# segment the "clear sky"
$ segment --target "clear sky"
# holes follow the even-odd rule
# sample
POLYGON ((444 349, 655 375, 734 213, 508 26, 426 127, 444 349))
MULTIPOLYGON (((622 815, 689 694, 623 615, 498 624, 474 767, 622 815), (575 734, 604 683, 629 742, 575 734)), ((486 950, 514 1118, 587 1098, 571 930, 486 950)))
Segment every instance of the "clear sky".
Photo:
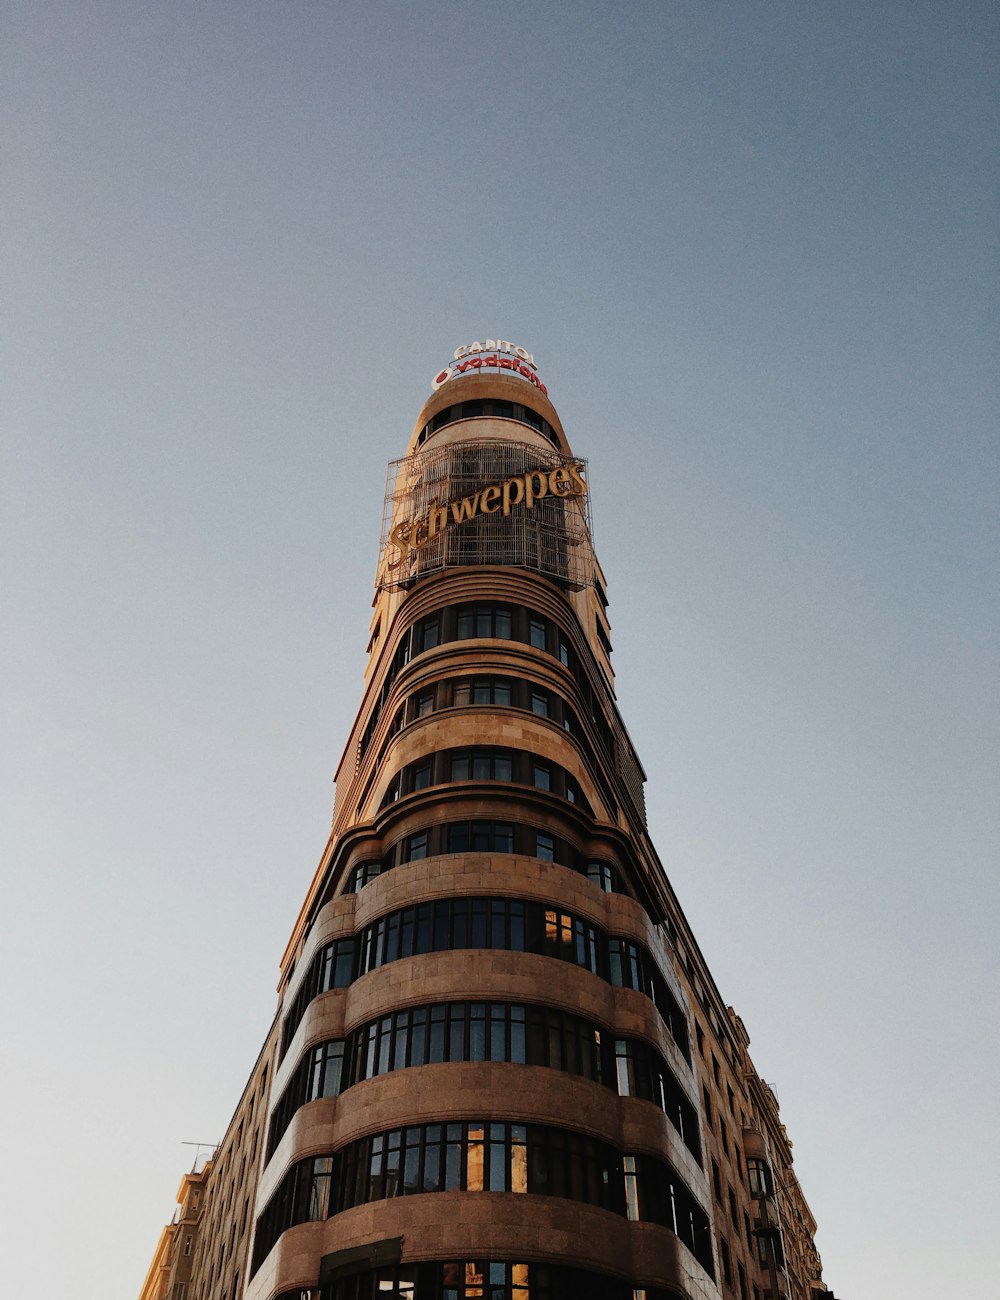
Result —
POLYGON ((651 832, 722 991, 746 1020, 756 1064, 781 1101, 830 1284, 848 1300, 997 1295, 997 599, 996 164, 997 7, 965 0, 450 4, 277 0, 10 0, 4 22, 2 614, 3 1156, 3 1293, 125 1300, 135 1296, 194 1142, 220 1138, 273 1013, 277 962, 330 828, 332 776, 360 697, 386 460, 400 455, 433 376, 458 344, 499 334, 531 349, 577 452, 589 458, 597 546, 608 580, 621 707, 647 771, 651 832))

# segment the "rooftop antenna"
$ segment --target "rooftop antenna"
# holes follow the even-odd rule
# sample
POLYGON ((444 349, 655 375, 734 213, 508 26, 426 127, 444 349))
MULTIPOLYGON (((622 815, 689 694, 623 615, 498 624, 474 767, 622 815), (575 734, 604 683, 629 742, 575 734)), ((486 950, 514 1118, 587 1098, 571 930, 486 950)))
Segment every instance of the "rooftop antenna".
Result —
POLYGON ((185 1145, 192 1146, 196 1148, 192 1172, 196 1172, 200 1156, 199 1155, 200 1149, 206 1148, 214 1153, 219 1143, 210 1143, 186 1141, 182 1141, 180 1145, 185 1145))

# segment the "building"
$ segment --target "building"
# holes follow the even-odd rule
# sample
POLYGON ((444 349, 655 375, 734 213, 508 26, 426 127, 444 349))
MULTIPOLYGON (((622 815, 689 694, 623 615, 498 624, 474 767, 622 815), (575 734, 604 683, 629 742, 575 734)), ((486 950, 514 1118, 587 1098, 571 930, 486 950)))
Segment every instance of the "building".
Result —
POLYGON ((139 1295, 139 1300, 180 1300, 188 1293, 195 1265, 198 1236, 206 1205, 206 1190, 211 1172, 212 1161, 197 1161, 191 1172, 183 1176, 177 1194, 177 1207, 172 1221, 163 1228, 154 1256, 139 1295))
POLYGON ((402 459, 390 465, 363 700, 338 770, 332 831, 282 959, 276 1018, 207 1177, 207 1199, 189 1278, 171 1277, 171 1300, 653 1300, 816 1300, 825 1295, 812 1218, 797 1181, 776 1097, 754 1070, 743 1023, 718 992, 646 831, 642 769, 616 707, 604 578, 590 543, 588 468, 572 450, 531 355, 502 340, 466 346, 436 378, 402 459))

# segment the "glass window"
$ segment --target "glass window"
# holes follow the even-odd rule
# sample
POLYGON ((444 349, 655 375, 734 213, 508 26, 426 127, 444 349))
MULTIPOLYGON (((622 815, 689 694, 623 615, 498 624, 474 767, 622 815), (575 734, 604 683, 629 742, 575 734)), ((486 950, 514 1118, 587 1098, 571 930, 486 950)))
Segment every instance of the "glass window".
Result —
POLYGON ((554 837, 546 833, 537 832, 535 837, 536 841, 535 846, 535 856, 544 861, 555 861, 555 842, 554 837))
POLYGON ((548 693, 533 691, 531 695, 531 708, 532 712, 539 716, 546 717, 550 717, 550 706, 548 693))
POLYGON ((546 764, 535 763, 533 766, 533 783, 535 787, 547 791, 551 789, 551 770, 546 764))
POLYGON ((415 714, 418 718, 426 716, 434 711, 434 689, 429 689, 419 694, 416 701, 415 714))
POLYGON ((417 643, 417 653, 436 647, 439 643, 440 631, 440 615, 434 615, 424 619, 418 626, 417 643))
POLYGON ((426 858, 428 853, 428 831, 412 834, 404 843, 404 856, 402 860, 406 862, 418 860, 426 858))
POLYGON ((447 851, 452 853, 469 851, 470 841, 470 824, 467 822, 451 823, 447 829, 447 851))
POLYGON ((544 620, 532 618, 529 625, 529 642, 532 647, 544 650, 546 649, 546 625, 544 620))
POLYGON ((755 1196, 767 1196, 771 1194, 770 1172, 765 1161, 757 1158, 748 1158, 746 1162, 751 1194, 755 1196))
POLYGON ((587 873, 588 879, 604 892, 613 893, 613 878, 611 865, 605 862, 597 861, 590 861, 587 865, 587 873))
POLYGON ((413 770, 413 790, 415 791, 427 788, 431 785, 432 765, 430 761, 425 761, 416 766, 413 770))

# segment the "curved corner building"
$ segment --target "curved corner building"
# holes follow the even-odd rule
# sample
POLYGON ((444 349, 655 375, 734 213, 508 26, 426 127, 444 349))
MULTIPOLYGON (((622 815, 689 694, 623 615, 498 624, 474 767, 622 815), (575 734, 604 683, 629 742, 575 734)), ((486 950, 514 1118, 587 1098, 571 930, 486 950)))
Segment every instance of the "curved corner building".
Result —
POLYGON ((720 998, 645 830, 642 771, 616 709, 603 578, 591 545, 587 464, 575 455, 528 354, 493 340, 458 351, 466 359, 438 375, 402 458, 390 466, 364 698, 337 774, 333 831, 283 957, 277 1016, 227 1133, 207 1170, 207 1193, 190 1217, 185 1271, 162 1274, 188 1300, 661 1300, 665 1297, 815 1300, 824 1292, 810 1211, 799 1189, 774 1094, 754 1071, 742 1022, 720 998))

